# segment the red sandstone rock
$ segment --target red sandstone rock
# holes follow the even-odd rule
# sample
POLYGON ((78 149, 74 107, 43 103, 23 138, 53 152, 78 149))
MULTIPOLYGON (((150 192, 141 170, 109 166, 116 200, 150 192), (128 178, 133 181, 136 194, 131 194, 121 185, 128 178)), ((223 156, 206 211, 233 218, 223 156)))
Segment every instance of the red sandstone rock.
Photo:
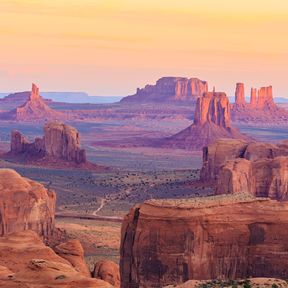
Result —
POLYGON ((137 93, 134 95, 126 97, 121 100, 122 103, 150 103, 148 102, 157 103, 162 103, 174 101, 196 101, 197 97, 201 97, 204 93, 208 91, 208 85, 206 81, 202 81, 196 78, 191 78, 191 79, 179 77, 163 77, 158 80, 155 85, 147 85, 142 89, 137 88, 137 93))
POLYGON ((279 156, 288 156, 288 147, 287 143, 283 142, 279 144, 275 145, 270 143, 254 142, 250 142, 238 140, 226 140, 222 139, 203 148, 203 165, 201 171, 201 179, 204 181, 212 181, 217 180, 220 170, 221 166, 225 165, 227 161, 232 160, 239 158, 244 158, 248 160, 253 161, 261 159, 273 159, 279 156))
POLYGON ((91 277, 91 274, 88 268, 84 258, 84 251, 80 241, 75 239, 76 240, 70 240, 64 243, 62 243, 55 247, 54 250, 59 256, 67 260, 75 269, 77 271, 84 275, 86 277, 91 277))
POLYGON ((257 108, 257 89, 255 88, 251 88, 250 100, 250 104, 251 108, 257 108))
POLYGON ((257 89, 253 88, 251 89, 251 93, 250 104, 246 103, 245 105, 239 105, 236 103, 232 105, 231 114, 232 120, 236 122, 252 123, 265 124, 266 125, 270 123, 277 124, 286 123, 288 119, 288 113, 286 110, 279 107, 274 103, 272 90, 272 86, 267 87, 263 87, 259 89, 257 95, 257 89))
POLYGON ((94 279, 84 276, 73 268, 69 262, 57 255, 55 253, 52 249, 44 245, 43 243, 35 233, 31 231, 24 231, 26 232, 14 233, 0 238, 0 270, 4 272, 0 274, 0 287, 11 288, 56 288, 60 287, 67 288, 111 288, 112 286, 102 280, 94 279))
POLYGON ((114 287, 120 287, 120 276, 119 265, 118 265, 112 261, 107 260, 104 260, 97 262, 95 265, 93 273, 93 278, 96 278, 104 280, 104 281, 109 283, 114 287))
POLYGON ((284 279, 288 278, 288 272, 285 268, 288 264, 287 240, 288 234, 288 202, 280 202, 273 200, 262 200, 240 194, 235 194, 230 196, 210 197, 196 199, 174 200, 152 200, 140 205, 135 206, 126 217, 122 226, 121 241, 121 287, 162 287, 169 284, 177 284, 185 282, 191 279, 238 279, 250 277, 275 277, 284 279))
POLYGON ((17 108, 9 112, 5 113, 0 116, 4 119, 9 119, 19 121, 41 121, 50 120, 61 119, 65 118, 63 113, 54 110, 49 107, 42 98, 39 93, 39 89, 33 82, 32 86, 32 90, 28 99, 24 104, 17 108))
POLYGON ((26 138, 18 131, 12 131, 11 136, 11 149, 9 153, 10 155, 17 156, 27 159, 40 159, 45 158, 71 162, 78 164, 82 164, 87 162, 86 157, 86 151, 80 147, 80 136, 77 130, 70 126, 63 123, 54 121, 47 123, 44 127, 44 138, 36 138, 34 142, 28 142, 26 138))
POLYGON ((46 156, 49 157, 63 159, 68 161, 72 161, 78 164, 86 162, 86 154, 85 150, 80 148, 80 136, 78 132, 75 128, 65 124, 58 122, 48 122, 44 127, 44 131, 45 137, 44 135, 45 148, 46 156))
POLYGON ((273 159, 262 159, 254 161, 248 161, 248 160, 239 158, 233 161, 229 161, 220 169, 216 194, 244 193, 249 193, 258 197, 268 197, 273 199, 284 200, 288 199, 288 157, 282 157, 284 156, 273 159))
POLYGON ((203 97, 198 98, 194 118, 194 124, 167 139, 158 145, 166 147, 171 147, 195 150, 200 150, 205 146, 216 141, 216 140, 221 138, 234 139, 250 139, 246 135, 242 134, 238 130, 231 127, 230 116, 230 106, 229 101, 225 93, 215 92, 208 92, 210 93, 205 93, 203 97))
POLYGON ((55 210, 56 194, 48 190, 41 184, 21 176, 13 170, 9 169, 0 169, 0 235, 4 235, 13 232, 23 231, 29 229, 33 230, 46 239, 52 235, 54 227, 54 218, 55 210))
POLYGON ((235 99, 235 104, 238 105, 242 106, 246 104, 245 97, 244 84, 242 83, 238 83, 236 84, 235 99))
POLYGON ((203 148, 203 165, 201 171, 201 179, 204 181, 214 181, 218 176, 221 167, 229 160, 235 159, 242 156, 245 152, 248 145, 246 141, 234 139, 221 139, 203 148))

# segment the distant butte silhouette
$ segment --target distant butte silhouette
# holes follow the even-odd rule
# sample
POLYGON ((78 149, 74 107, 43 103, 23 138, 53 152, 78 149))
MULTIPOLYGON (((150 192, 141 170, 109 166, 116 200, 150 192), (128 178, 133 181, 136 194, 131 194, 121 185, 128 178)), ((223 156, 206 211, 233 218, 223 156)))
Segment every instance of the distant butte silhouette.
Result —
MULTIPOLYGON (((64 119, 64 114, 60 112, 54 110, 49 107, 42 98, 39 93, 39 89, 33 82, 31 92, 27 101, 22 105, 8 112, 0 114, 1 119, 8 120, 22 121, 26 122, 27 121, 43 121, 60 119, 64 119)), ((24 91, 22 96, 27 97, 24 91)), ((19 97, 20 93, 14 94, 19 97)))

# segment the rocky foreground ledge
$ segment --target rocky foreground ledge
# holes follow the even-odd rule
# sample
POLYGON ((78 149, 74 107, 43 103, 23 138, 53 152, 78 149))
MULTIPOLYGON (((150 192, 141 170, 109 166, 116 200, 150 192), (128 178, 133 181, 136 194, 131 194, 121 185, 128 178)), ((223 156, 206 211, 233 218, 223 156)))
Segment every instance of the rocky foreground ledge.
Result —
POLYGON ((288 202, 281 202, 265 198, 256 198, 251 195, 241 194, 235 194, 185 200, 152 200, 135 206, 126 217, 122 228, 121 245, 121 287, 163 287, 167 285, 183 283, 191 279, 197 280, 220 279, 244 279, 250 277, 271 277, 283 279, 288 279, 288 251, 287 247, 288 231, 288 202))

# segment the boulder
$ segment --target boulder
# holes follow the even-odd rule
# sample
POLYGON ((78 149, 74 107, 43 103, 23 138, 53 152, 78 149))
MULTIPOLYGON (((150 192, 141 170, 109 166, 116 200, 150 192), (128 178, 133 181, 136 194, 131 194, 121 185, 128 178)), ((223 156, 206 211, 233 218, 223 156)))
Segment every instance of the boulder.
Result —
POLYGON ((84 256, 84 251, 82 246, 79 240, 75 239, 74 240, 70 240, 64 243, 62 243, 55 247, 54 250, 59 256, 67 260, 75 269, 77 271, 84 275, 86 277, 91 277, 91 274, 85 261, 84 256))
POLYGON ((101 279, 109 283, 114 287, 120 287, 120 276, 119 265, 112 261, 107 260, 103 260, 96 263, 92 274, 93 278, 96 278, 101 279))

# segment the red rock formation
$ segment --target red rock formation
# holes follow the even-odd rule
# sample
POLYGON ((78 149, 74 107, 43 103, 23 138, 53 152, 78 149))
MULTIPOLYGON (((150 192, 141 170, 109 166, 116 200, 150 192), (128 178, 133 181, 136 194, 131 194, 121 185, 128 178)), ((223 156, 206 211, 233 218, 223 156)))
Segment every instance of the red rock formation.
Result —
POLYGON ((163 77, 158 80, 155 85, 147 85, 142 89, 137 88, 137 93, 134 95, 126 97, 121 100, 121 103, 150 103, 148 102, 157 103, 162 103, 174 101, 196 101, 197 97, 201 96, 208 91, 208 85, 206 81, 202 81, 196 78, 191 78, 191 79, 179 77, 163 77))
POLYGON ((280 200, 287 200, 288 198, 288 157, 281 156, 274 159, 263 159, 252 161, 240 158, 226 162, 225 166, 222 166, 219 172, 216 194, 249 193, 258 197, 267 197, 280 200))
POLYGON ((29 288, 33 287, 38 288, 92 288, 113 288, 110 284, 101 280, 83 276, 82 274, 75 270, 69 262, 59 256, 50 248, 44 245, 43 243, 35 233, 31 231, 27 231, 19 233, 14 233, 0 238, 0 287, 11 288, 29 288))
POLYGON ((279 202, 274 200, 258 199, 241 194, 181 200, 151 200, 133 208, 124 220, 121 236, 121 258, 120 262, 121 276, 121 287, 162 287, 169 284, 177 284, 185 282, 190 279, 238 279, 250 277, 275 277, 284 279, 288 278, 288 272, 285 268, 288 263, 287 241, 288 233, 288 202, 279 202))
POLYGON ((95 278, 101 279, 109 283, 114 287, 120 287, 120 276, 119 265, 118 265, 112 261, 107 260, 103 260, 96 263, 92 274, 94 279, 95 278))
POLYGON ((1 115, 2 119, 10 120, 8 119, 19 121, 41 121, 50 120, 61 119, 65 118, 64 114, 60 112, 54 110, 49 107, 42 98, 39 93, 39 88, 34 84, 32 84, 32 90, 27 101, 19 107, 1 115))
POLYGON ((258 97, 257 108, 261 109, 270 108, 274 108, 275 104, 273 100, 273 97, 272 86, 268 86, 270 87, 261 87, 258 91, 258 97))
POLYGON ((86 157, 86 151, 80 148, 80 137, 78 131, 74 128, 68 125, 58 122, 48 122, 44 127, 44 138, 36 138, 35 141, 30 143, 20 132, 16 131, 12 131, 11 136, 11 148, 9 155, 17 156, 27 160, 32 159, 32 160, 45 158, 50 159, 72 162, 78 164, 82 164, 87 162, 86 157))
POLYGON ((232 105, 231 114, 232 120, 236 122, 241 122, 257 124, 267 124, 271 123, 276 124, 286 123, 288 119, 288 113, 286 110, 279 107, 274 103, 273 97, 272 86, 260 88, 257 94, 257 89, 253 88, 251 89, 251 93, 250 104, 246 103, 245 105, 240 105, 236 103, 232 105))
POLYGON ((29 229, 33 230, 46 239, 52 235, 54 227, 54 218, 55 210, 56 194, 48 190, 41 184, 26 178, 21 177, 20 175, 13 170, 9 169, 0 169, 0 229, 0 235, 2 236, 9 233, 21 231, 29 229))
POLYGON ((242 83, 238 83, 236 84, 235 99, 235 104, 238 105, 242 106, 246 104, 245 97, 244 84, 242 83))
POLYGON ((86 277, 91 277, 91 274, 85 261, 84 256, 84 251, 80 241, 75 239, 76 240, 70 240, 64 243, 62 243, 55 247, 54 250, 58 255, 68 261, 75 269, 77 271, 84 275, 86 277))
POLYGON ((255 88, 251 88, 250 104, 251 108, 256 108, 257 106, 257 89, 255 88))
POLYGON ((250 139, 245 135, 240 133, 238 130, 231 127, 230 116, 230 106, 229 101, 225 93, 215 92, 204 93, 204 96, 197 99, 196 109, 194 116, 194 124, 167 139, 161 143, 156 144, 166 147, 174 147, 195 150, 199 150, 210 143, 212 143, 220 138, 241 139, 250 139))
POLYGON ((201 171, 201 179, 204 181, 213 181, 217 180, 222 166, 226 164, 227 161, 231 160, 233 161, 239 158, 244 158, 251 161, 255 161, 261 159, 273 159, 280 156, 288 156, 288 146, 286 142, 283 142, 279 144, 275 144, 258 142, 252 142, 248 143, 247 141, 239 140, 219 140, 203 148, 203 165, 201 171))
POLYGON ((227 128, 231 128, 230 117, 230 107, 229 100, 225 93, 219 92, 209 92, 204 94, 204 96, 197 99, 197 101, 194 118, 194 125, 202 125, 206 123, 213 123, 220 127, 227 128))
POLYGON ((48 122, 44 127, 44 135, 45 148, 46 156, 58 159, 64 159, 62 160, 72 161, 78 164, 85 163, 86 161, 86 154, 85 150, 80 148, 80 136, 78 132, 75 128, 65 124, 58 122, 48 122))
POLYGON ((215 142, 203 148, 203 165, 201 171, 201 179, 204 181, 213 181, 218 178, 218 175, 221 167, 229 160, 235 159, 244 155, 246 149, 248 145, 247 141, 242 140, 232 139, 220 139, 215 142))

